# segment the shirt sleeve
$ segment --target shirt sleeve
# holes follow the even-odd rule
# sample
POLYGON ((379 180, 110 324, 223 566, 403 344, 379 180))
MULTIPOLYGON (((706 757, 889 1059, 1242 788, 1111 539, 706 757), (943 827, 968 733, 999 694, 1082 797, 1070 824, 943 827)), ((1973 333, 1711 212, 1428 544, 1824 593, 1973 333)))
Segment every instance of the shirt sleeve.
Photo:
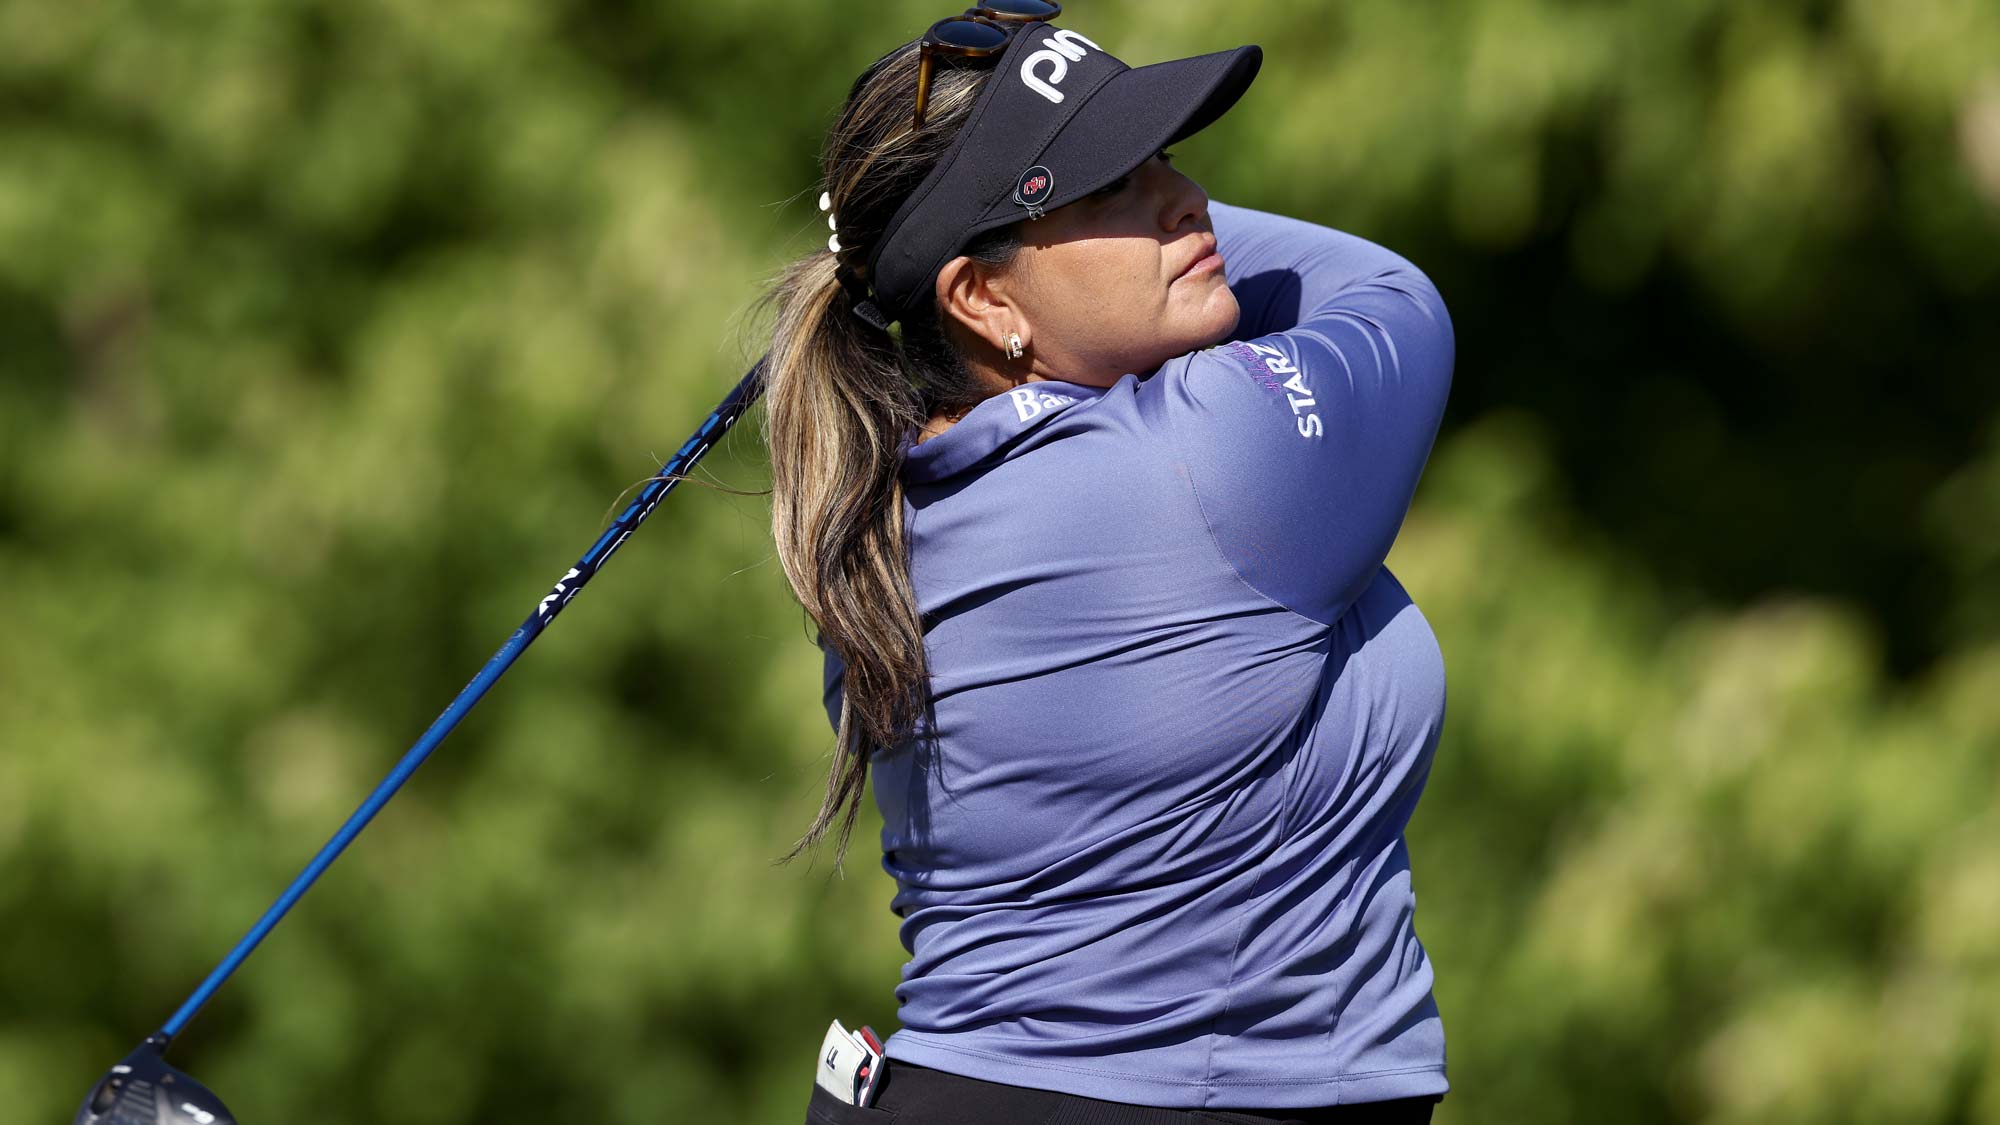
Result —
POLYGON ((843 702, 844 674, 844 664, 832 648, 819 641, 824 656, 823 665, 823 701, 831 727, 837 735, 843 702))
POLYGON ((1242 310, 1237 328, 1223 344, 1171 361, 1155 376, 1167 380, 1159 408, 1215 544, 1248 585, 1283 606, 1327 625, 1337 620, 1373 579, 1401 527, 1441 420, 1453 368, 1455 337, 1443 300, 1429 279, 1405 258, 1362 238, 1298 219, 1212 202, 1211 215, 1228 282, 1242 310))

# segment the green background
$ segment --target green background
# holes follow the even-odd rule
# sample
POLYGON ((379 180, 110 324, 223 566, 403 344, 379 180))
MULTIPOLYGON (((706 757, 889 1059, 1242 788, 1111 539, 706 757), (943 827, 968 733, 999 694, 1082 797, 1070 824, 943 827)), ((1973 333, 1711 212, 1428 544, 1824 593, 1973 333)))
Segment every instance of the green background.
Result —
MULTIPOLYGON (((1438 631, 1451 685, 1445 736, 1409 839, 1454 1086, 1437 1122, 1951 1122, 2000 1121, 2000 7, 1989 0, 1365 0, 1204 5, 1076 1, 1064 21, 1136 65, 1255 41, 1267 60, 1245 101, 1176 157, 1217 198, 1348 229, 1404 253, 1437 281, 1458 326, 1450 412, 1391 564, 1438 631)), ((582 3, 578 0, 13 0, 0 6, 0 1096, 9 1121, 65 1121, 95 1077, 165 1018, 606 523, 620 493, 672 452, 762 349, 747 307, 784 262, 821 244, 816 146, 855 72, 948 10, 932 5, 582 3)), ((173 1055, 251 1122, 798 1122, 827 1020, 892 1029, 900 950, 867 819, 843 877, 818 861, 772 866, 808 820, 830 748, 813 645, 771 552, 765 498, 682 487, 195 1022, 173 1055)), ((736 490, 765 487, 758 410, 704 465, 736 490)))

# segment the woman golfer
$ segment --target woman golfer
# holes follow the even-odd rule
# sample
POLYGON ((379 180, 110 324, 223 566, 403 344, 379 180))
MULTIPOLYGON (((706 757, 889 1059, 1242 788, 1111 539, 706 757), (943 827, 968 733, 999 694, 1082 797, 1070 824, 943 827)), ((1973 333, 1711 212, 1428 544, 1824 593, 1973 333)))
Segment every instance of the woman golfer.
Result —
POLYGON ((929 1124, 1426 1121, 1447 1086, 1443 1035, 1415 909, 1404 829, 1424 786, 1445 708, 1444 666, 1431 629, 1384 562, 1417 484, 1448 396, 1454 332, 1436 289, 1410 262, 1366 240, 1304 221, 1211 201, 1164 149, 1219 118, 1249 87, 1262 58, 1256 45, 1132 69, 1035 0, 997 2, 893 49, 857 79, 823 148, 828 248, 791 265, 778 282, 766 390, 777 555, 827 654, 826 706, 839 743, 823 807, 800 846, 848 833, 871 773, 907 962, 897 992, 900 1022, 870 1091, 850 1098, 813 1087, 810 1122, 929 1124))

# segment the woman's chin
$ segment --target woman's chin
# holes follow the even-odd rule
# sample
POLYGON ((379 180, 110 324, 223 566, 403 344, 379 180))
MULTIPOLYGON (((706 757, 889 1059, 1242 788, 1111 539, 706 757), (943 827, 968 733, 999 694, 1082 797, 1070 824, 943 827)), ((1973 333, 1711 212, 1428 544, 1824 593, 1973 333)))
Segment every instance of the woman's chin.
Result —
POLYGON ((1200 326, 1195 334, 1198 342, 1193 346, 1197 349, 1212 346, 1229 338, 1239 322, 1241 312, 1239 303, 1227 285, 1218 284, 1199 310, 1195 318, 1200 326))

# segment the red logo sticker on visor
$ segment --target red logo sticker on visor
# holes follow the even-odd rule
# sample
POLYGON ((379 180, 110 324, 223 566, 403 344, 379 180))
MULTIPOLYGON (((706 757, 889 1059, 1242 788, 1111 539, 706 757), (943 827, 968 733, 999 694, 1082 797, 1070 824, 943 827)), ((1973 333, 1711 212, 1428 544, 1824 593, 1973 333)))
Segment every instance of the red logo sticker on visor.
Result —
POLYGON ((1038 165, 1029 168, 1021 174, 1013 197, 1014 201, 1033 210, 1041 209, 1053 193, 1053 175, 1046 167, 1038 165))

